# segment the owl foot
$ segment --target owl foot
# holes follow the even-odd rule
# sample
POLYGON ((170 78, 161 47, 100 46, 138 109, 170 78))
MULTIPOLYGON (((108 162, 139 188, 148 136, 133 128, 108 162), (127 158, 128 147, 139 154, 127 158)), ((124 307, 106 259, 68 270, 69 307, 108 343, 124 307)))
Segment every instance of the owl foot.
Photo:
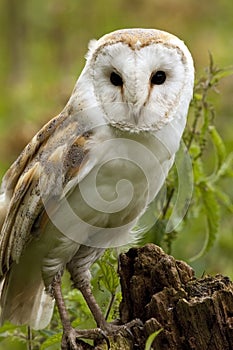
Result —
POLYGON ((93 349, 93 347, 83 342, 80 338, 88 339, 96 341, 105 341, 109 350, 110 348, 110 343, 118 336, 126 337, 133 339, 134 337, 130 329, 136 325, 141 326, 142 325, 141 321, 136 319, 126 324, 120 324, 116 321, 112 323, 108 323, 105 319, 93 295, 92 295, 90 286, 86 285, 80 288, 83 295, 86 300, 89 307, 93 314, 97 324, 97 328, 85 330, 80 330, 72 328, 62 295, 61 288, 61 277, 59 273, 53 280, 52 289, 53 295, 56 301, 63 327, 63 333, 61 350, 86 350, 93 349))
POLYGON ((75 329, 71 328, 69 330, 65 330, 63 334, 61 345, 61 350, 80 350, 80 346, 76 343, 77 337, 75 329))
POLYGON ((131 328, 135 327, 133 326, 138 326, 140 327, 144 325, 140 319, 136 319, 124 324, 119 324, 120 321, 116 321, 109 323, 106 322, 105 326, 104 327, 105 335, 106 333, 109 337, 111 336, 113 337, 120 334, 123 336, 128 337, 129 335, 132 339, 134 337, 131 331, 131 328))
POLYGON ((107 340, 105 336, 105 340, 107 344, 109 350, 110 348, 111 350, 111 345, 118 343, 120 339, 119 338, 126 338, 134 343, 134 338, 135 338, 132 332, 132 329, 134 326, 141 327, 143 326, 143 323, 138 319, 136 319, 132 321, 125 324, 119 324, 119 321, 116 323, 117 322, 107 323, 107 321, 102 329, 104 330, 104 334, 107 335, 107 340))
POLYGON ((108 349, 110 349, 110 343, 108 338, 103 331, 99 328, 90 329, 86 330, 77 330, 71 327, 69 329, 65 330, 64 331, 62 339, 61 348, 63 350, 74 350, 93 349, 93 347, 88 344, 81 341, 80 338, 88 339, 93 340, 102 339, 100 338, 105 339, 108 349))
POLYGON ((132 341, 134 337, 130 329, 135 326, 141 326, 143 323, 137 319, 123 325, 119 325, 114 323, 106 323, 103 331, 101 328, 97 328, 84 330, 77 330, 71 327, 63 332, 62 342, 61 349, 64 350, 73 350, 94 349, 91 346, 81 341, 80 338, 98 341, 99 340, 103 340, 107 343, 107 348, 110 349, 111 339, 117 336, 122 335, 123 337, 132 338, 132 341))

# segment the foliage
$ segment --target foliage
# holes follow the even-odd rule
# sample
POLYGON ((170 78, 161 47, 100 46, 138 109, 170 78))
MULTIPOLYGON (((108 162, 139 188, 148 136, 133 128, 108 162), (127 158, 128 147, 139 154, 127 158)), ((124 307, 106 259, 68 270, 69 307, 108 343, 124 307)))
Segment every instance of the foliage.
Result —
MULTIPOLYGON (((167 196, 166 201, 162 207, 160 220, 156 222, 145 236, 155 243, 164 246, 170 254, 171 253, 172 245, 178 234, 187 222, 190 227, 193 218, 199 216, 201 212, 204 214, 206 223, 206 240, 200 252, 189 260, 197 259, 209 250, 213 245, 216 239, 219 227, 221 217, 220 210, 220 206, 225 206, 229 212, 233 213, 233 207, 229 193, 221 187, 221 180, 224 178, 233 177, 233 152, 227 154, 223 139, 221 137, 215 125, 215 112, 214 105, 211 100, 212 94, 217 92, 217 87, 221 79, 232 73, 231 69, 221 69, 214 65, 212 57, 210 54, 210 64, 201 78, 197 80, 195 84, 194 95, 188 118, 188 124, 183 139, 187 149, 182 148, 182 157, 187 150, 192 161, 192 175, 182 169, 180 177, 177 174, 178 170, 174 167, 169 175, 166 186, 167 196), (180 225, 174 227, 173 230, 167 230, 168 224, 177 202, 176 201, 179 190, 179 182, 184 187, 191 175, 193 182, 193 192, 191 201, 188 210, 183 216, 183 220, 180 225), (212 154, 214 154, 215 164, 210 173, 207 173, 206 161, 209 162, 205 155, 209 153, 210 142, 213 146, 212 154)), ((185 206, 188 199, 188 197, 182 201, 185 206)), ((188 188, 192 190, 190 183, 188 188)))
POLYGON ((163 329, 160 329, 151 334, 150 335, 147 340, 146 342, 145 349, 146 350, 151 350, 152 348, 152 344, 155 338, 158 336, 161 331, 163 331, 163 329))

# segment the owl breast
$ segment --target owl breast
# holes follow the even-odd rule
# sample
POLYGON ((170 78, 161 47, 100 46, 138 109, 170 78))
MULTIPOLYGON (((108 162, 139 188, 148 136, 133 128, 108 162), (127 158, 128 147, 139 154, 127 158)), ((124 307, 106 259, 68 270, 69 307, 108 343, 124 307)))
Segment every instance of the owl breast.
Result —
MULTIPOLYGON (((112 128, 110 133, 106 131, 106 137, 103 141, 103 129, 101 135, 95 134, 93 137, 88 157, 88 162, 94 164, 91 171, 82 180, 70 196, 68 200, 70 205, 79 219, 87 225, 84 225, 85 235, 90 245, 90 237, 95 237, 93 244, 104 246, 113 246, 120 245, 120 234, 125 237, 136 223, 138 219, 146 209, 149 203, 154 199, 161 188, 164 182, 168 172, 174 161, 174 155, 179 146, 179 139, 173 129, 173 137, 166 137, 166 133, 171 134, 172 125, 168 125, 157 135, 147 133, 141 134, 132 134, 125 132, 120 133, 112 128), (114 230, 118 232, 114 243, 114 230), (112 235, 107 233, 107 230, 112 231, 112 235), (105 231, 106 235, 102 233, 105 231)), ((84 245, 88 242, 82 242, 84 245)))

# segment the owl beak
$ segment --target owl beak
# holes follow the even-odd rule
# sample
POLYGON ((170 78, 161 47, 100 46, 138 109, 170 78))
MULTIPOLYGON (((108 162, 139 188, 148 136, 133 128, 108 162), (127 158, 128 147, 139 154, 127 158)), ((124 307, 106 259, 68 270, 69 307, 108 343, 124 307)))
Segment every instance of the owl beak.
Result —
POLYGON ((140 113, 137 112, 133 112, 131 118, 132 116, 133 121, 135 125, 139 125, 138 124, 140 113))
POLYGON ((136 104, 131 103, 127 105, 129 105, 129 120, 131 120, 134 125, 138 125, 141 112, 141 106, 138 105, 138 103, 136 104))
POLYGON ((148 95, 148 91, 145 89, 140 89, 137 91, 133 91, 129 89, 125 95, 125 100, 128 106, 129 112, 129 119, 134 125, 138 125, 140 121, 140 117, 142 113, 142 110, 145 105, 145 101, 146 101, 148 95))

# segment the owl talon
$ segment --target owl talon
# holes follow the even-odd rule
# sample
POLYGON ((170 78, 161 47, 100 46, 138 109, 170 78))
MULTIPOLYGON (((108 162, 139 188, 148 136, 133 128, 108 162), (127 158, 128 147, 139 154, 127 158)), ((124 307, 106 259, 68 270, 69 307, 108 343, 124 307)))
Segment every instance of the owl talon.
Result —
POLYGON ((64 332, 63 334, 61 346, 61 350, 80 350, 80 348, 78 344, 77 343, 77 335, 75 329, 71 328, 70 330, 64 332))
POLYGON ((111 330, 112 330, 112 334, 118 333, 120 332, 124 333, 124 332, 128 334, 132 338, 134 338, 133 333, 132 335, 131 328, 133 328, 135 326, 142 326, 143 324, 141 320, 139 319, 135 319, 125 324, 121 325, 118 324, 118 325, 110 323, 109 325, 111 330))
POLYGON ((110 342, 107 336, 104 331, 99 328, 90 329, 84 330, 77 330, 73 328, 70 328, 70 329, 64 332, 62 339, 62 344, 61 349, 64 350, 80 350, 84 348, 81 346, 81 342, 80 340, 81 338, 93 340, 98 340, 102 338, 106 341, 107 345, 107 348, 110 349, 110 342))
POLYGON ((97 340, 104 339, 107 345, 107 349, 109 350, 111 346, 110 347, 110 342, 109 337, 114 336, 118 334, 126 335, 132 339, 134 338, 133 334, 130 329, 136 325, 139 326, 143 323, 137 319, 126 324, 122 325, 111 324, 111 323, 106 324, 105 330, 100 329, 102 328, 97 328, 85 330, 78 330, 71 328, 65 331, 62 338, 62 343, 61 350, 79 350, 83 349, 83 348, 79 339, 83 338, 86 339, 97 340))

